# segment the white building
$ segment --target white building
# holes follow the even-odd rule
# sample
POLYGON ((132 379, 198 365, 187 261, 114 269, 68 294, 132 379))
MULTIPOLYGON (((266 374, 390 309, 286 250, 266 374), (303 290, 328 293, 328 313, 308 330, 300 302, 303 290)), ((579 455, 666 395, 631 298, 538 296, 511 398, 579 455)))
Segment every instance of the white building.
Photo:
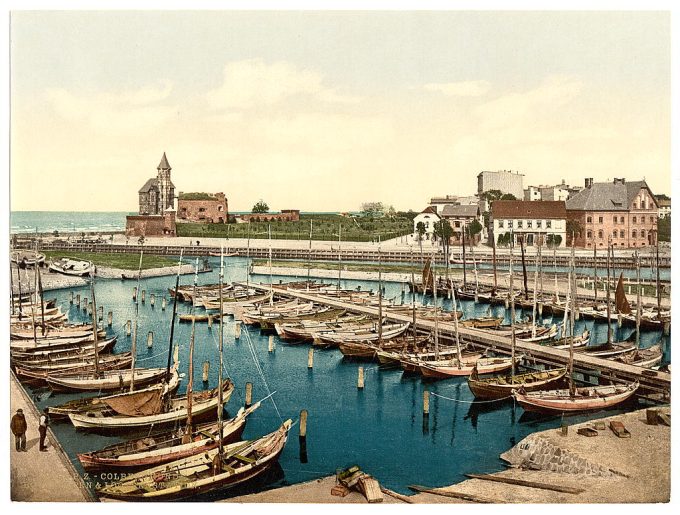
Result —
POLYGON ((416 216, 413 221, 413 229, 414 237, 418 237, 418 232, 417 227, 420 222, 422 222, 425 228, 424 240, 430 240, 434 231, 434 224, 441 219, 434 208, 429 206, 416 216))
POLYGON ((565 201, 507 201, 497 200, 492 203, 493 234, 497 242, 500 235, 510 234, 515 245, 523 238, 527 247, 532 246, 542 241, 549 245, 559 235, 559 247, 564 247, 566 243, 566 225, 567 217, 565 201))
POLYGON ((478 194, 493 190, 498 190, 505 194, 512 194, 518 199, 522 199, 524 194, 523 179, 524 175, 517 172, 504 170, 500 171, 483 171, 478 174, 478 194))
POLYGON ((526 201, 538 201, 542 199, 541 192, 541 188, 534 186, 530 186, 524 190, 524 195, 523 199, 526 201))

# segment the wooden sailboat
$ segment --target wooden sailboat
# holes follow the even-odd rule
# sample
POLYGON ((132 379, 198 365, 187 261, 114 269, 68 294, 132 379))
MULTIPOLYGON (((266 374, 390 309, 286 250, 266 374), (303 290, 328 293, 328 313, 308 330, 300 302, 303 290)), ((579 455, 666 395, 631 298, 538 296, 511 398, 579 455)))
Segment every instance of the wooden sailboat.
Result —
POLYGON ((52 261, 49 266, 50 271, 72 276, 87 276, 96 272, 96 268, 91 261, 77 260, 66 258, 60 258, 60 259, 52 261))
MULTIPOLYGON (((556 413, 589 411, 601 409, 617 405, 631 397, 639 386, 638 382, 620 385, 588 386, 579 388, 575 387, 573 377, 573 345, 570 345, 568 368, 569 388, 562 390, 543 390, 529 391, 521 387, 512 392, 513 397, 525 410, 551 414, 556 413)), ((569 291, 575 288, 573 273, 570 274, 569 291)), ((573 329, 574 307, 574 300, 572 295, 571 316, 573 329)), ((574 250, 572 245, 571 266, 572 273, 574 268, 574 250)))

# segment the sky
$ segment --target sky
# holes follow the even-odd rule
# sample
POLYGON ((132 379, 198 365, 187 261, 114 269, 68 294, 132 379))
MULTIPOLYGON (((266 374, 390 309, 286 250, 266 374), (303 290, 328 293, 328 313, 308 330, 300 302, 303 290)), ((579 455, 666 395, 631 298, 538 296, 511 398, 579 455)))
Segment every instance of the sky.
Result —
POLYGON ((524 186, 561 183, 581 185, 587 176, 599 181, 645 178, 654 193, 670 193, 671 163, 670 13, 662 12, 343 11, 194 11, 15 11, 11 13, 10 38, 11 137, 10 174, 11 210, 136 211, 139 189, 155 172, 163 152, 167 152, 176 191, 225 192, 231 211, 247 211, 261 198, 274 210, 331 211, 358 210, 363 202, 380 201, 399 210, 422 210, 432 196, 476 193, 476 175, 483 170, 514 170, 525 174, 524 186))

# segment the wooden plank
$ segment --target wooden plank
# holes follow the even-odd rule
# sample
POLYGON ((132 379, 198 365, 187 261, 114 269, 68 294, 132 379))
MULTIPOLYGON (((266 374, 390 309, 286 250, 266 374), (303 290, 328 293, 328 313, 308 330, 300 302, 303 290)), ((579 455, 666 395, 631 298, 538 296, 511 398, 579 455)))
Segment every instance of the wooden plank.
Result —
POLYGON ((383 494, 382 494, 379 482, 375 478, 365 475, 359 479, 358 484, 359 488, 367 499, 369 503, 379 503, 383 502, 384 498, 383 494))
POLYGON ((564 493, 576 494, 583 493, 585 489, 566 486, 549 484, 506 477, 493 475, 466 474, 467 477, 488 481, 510 484, 514 485, 553 491, 564 493))
POLYGON ((465 493, 446 490, 435 488, 433 489, 418 485, 409 485, 408 488, 418 492, 465 500, 470 502, 481 503, 488 503, 492 504, 501 502, 493 499, 483 497, 465 493))
POLYGON ((381 487, 381 491, 385 494, 389 496, 397 499, 402 501, 403 502, 411 504, 415 502, 411 497, 400 494, 394 491, 384 487, 381 487))

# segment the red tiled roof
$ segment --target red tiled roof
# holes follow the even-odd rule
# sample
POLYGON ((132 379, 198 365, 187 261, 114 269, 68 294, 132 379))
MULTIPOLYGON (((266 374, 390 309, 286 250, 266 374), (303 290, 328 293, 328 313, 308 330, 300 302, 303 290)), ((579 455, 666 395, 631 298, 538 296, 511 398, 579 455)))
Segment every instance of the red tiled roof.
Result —
POLYGON ((532 201, 510 200, 497 200, 492 203, 492 214, 495 219, 507 218, 510 219, 567 219, 565 201, 532 201))
POLYGON ((436 209, 430 206, 426 207, 421 213, 422 214, 424 213, 437 214, 437 213, 436 209))

